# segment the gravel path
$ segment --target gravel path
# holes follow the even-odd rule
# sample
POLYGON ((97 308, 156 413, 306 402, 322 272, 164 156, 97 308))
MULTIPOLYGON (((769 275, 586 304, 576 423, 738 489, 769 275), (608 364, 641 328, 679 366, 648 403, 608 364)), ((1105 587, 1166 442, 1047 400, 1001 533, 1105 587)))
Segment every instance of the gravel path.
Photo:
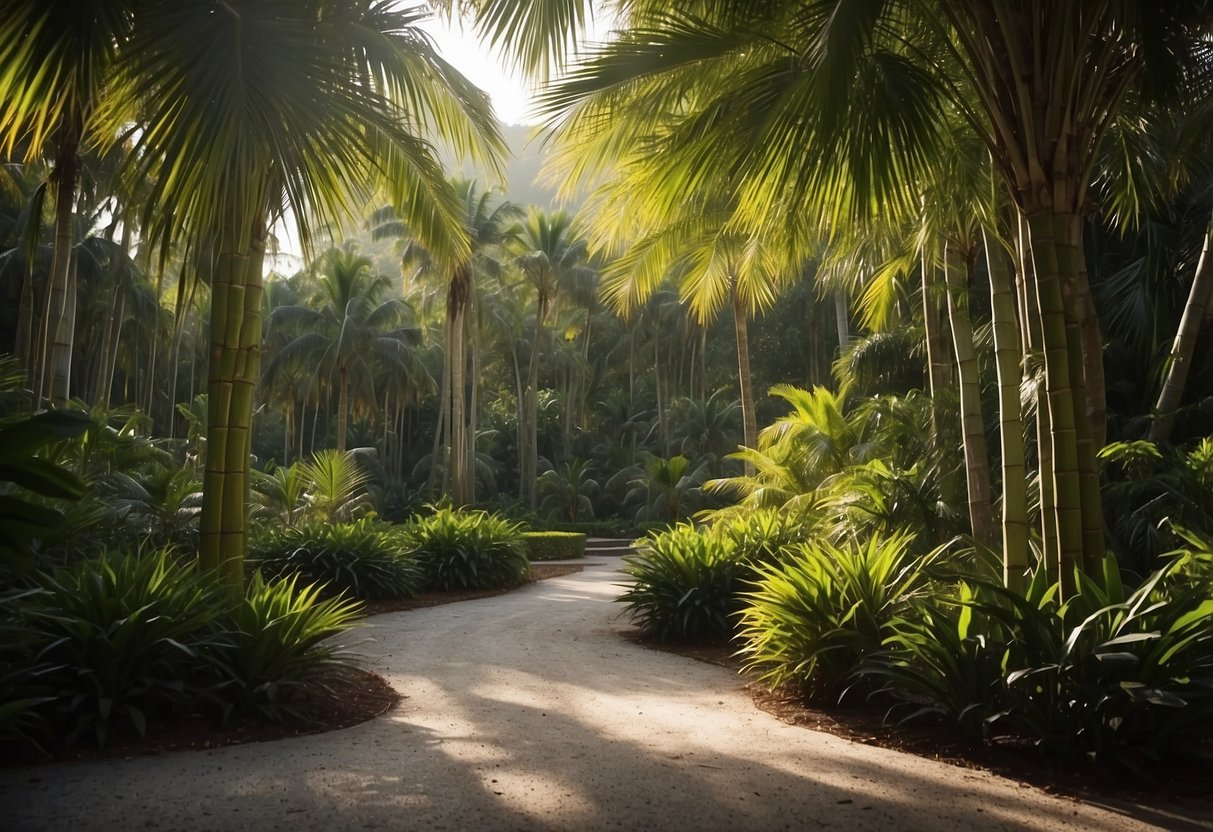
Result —
POLYGON ((596 830, 600 829, 721 830, 841 829, 846 830, 1048 830, 1213 829, 1207 816, 1170 814, 1128 806, 1087 806, 1000 778, 785 725, 754 708, 729 670, 639 647, 620 637, 613 558, 580 573, 535 584, 505 596, 374 617, 363 652, 406 699, 382 718, 347 730, 275 742, 128 759, 0 770, 0 829, 7 830, 344 830, 596 830))

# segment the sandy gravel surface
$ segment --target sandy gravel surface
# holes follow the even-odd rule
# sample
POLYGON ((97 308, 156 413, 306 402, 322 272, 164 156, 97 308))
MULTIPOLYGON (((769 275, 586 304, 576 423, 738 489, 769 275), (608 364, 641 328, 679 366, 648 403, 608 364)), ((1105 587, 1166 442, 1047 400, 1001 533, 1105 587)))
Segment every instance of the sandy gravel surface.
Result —
POLYGON ((1048 830, 1213 829, 1207 817, 1131 807, 1085 805, 1000 778, 785 725, 754 708, 729 670, 634 645, 620 637, 613 559, 576 574, 535 584, 505 596, 375 617, 362 650, 406 699, 380 719, 343 731, 274 742, 149 757, 0 770, 0 830, 326 830, 763 830, 801 829, 880 830, 1048 830))

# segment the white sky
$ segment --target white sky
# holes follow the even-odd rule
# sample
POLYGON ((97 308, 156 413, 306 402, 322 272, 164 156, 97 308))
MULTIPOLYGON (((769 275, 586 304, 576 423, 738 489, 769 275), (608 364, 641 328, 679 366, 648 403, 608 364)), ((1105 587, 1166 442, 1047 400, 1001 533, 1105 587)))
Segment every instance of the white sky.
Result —
POLYGON ((506 124, 532 124, 539 121, 530 114, 532 88, 530 84, 515 73, 510 72, 500 57, 481 44, 474 32, 457 21, 449 22, 434 17, 422 27, 432 33, 442 55, 472 82, 490 95, 497 117, 506 124))

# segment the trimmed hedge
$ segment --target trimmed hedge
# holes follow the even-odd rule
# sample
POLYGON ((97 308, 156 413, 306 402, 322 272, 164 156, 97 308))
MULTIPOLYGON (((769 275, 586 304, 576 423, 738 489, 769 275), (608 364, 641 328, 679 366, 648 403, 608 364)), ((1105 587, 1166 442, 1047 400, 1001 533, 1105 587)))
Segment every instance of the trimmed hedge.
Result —
POLYGON ((545 561, 581 558, 586 554, 586 534, 579 532, 551 531, 533 531, 523 533, 523 540, 529 561, 545 561))

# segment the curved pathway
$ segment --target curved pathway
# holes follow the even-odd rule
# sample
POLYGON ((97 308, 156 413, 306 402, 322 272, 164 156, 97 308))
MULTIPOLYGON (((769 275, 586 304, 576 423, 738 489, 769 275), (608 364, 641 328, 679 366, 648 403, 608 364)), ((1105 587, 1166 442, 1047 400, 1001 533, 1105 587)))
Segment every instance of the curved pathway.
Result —
POLYGON ((373 618, 363 651, 406 699, 385 716, 348 730, 274 742, 129 759, 0 770, 0 830, 365 830, 596 830, 603 829, 771 830, 812 828, 890 830, 1084 829, 1103 830, 1213 828, 1200 818, 1120 806, 1088 806, 1000 778, 789 726, 755 709, 729 670, 632 645, 621 636, 614 557, 577 574, 533 584, 508 595, 373 618))

